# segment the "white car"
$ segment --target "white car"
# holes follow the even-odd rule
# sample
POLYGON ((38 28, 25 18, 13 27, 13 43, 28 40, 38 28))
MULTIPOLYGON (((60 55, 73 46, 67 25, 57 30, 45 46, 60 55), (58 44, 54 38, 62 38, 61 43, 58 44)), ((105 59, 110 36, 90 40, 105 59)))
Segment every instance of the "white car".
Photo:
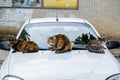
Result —
POLYGON ((110 52, 107 48, 105 44, 103 44, 106 48, 104 49, 105 53, 103 54, 90 52, 87 50, 85 50, 85 45, 87 44, 79 44, 79 46, 77 46, 73 43, 73 50, 64 53, 58 54, 57 54, 49 49, 50 45, 48 45, 47 40, 48 37, 53 35, 60 34, 64 34, 68 36, 72 42, 74 42, 77 37, 88 33, 92 34, 97 40, 100 36, 93 26, 86 20, 78 18, 35 18, 37 19, 33 19, 26 21, 26 22, 22 27, 19 32, 16 38, 19 39, 24 39, 36 42, 42 49, 41 49, 37 52, 33 53, 29 53, 15 52, 11 49, 1 68, 0 75, 0 80, 120 80, 120 76, 119 75, 120 71, 120 67, 118 62, 110 52))

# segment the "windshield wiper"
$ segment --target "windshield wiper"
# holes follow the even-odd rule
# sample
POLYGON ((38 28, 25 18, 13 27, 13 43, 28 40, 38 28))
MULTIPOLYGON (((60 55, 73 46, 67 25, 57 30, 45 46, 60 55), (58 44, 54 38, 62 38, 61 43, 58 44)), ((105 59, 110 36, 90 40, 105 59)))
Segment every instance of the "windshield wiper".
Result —
POLYGON ((39 48, 39 50, 49 50, 51 49, 43 48, 39 48))
MULTIPOLYGON (((85 48, 84 47, 80 48, 82 47, 73 47, 72 50, 85 50, 85 48)), ((51 50, 51 47, 47 48, 39 48, 39 50, 51 50)))
POLYGON ((85 50, 85 48, 73 47, 72 50, 85 50))
POLYGON ((51 50, 52 48, 53 47, 50 47, 46 48, 39 48, 39 50, 51 50))

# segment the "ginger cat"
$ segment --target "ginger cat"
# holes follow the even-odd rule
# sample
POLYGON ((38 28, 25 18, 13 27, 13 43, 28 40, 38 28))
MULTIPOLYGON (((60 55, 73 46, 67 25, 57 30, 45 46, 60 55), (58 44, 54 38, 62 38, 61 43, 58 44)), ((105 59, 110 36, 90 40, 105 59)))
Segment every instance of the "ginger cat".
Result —
POLYGON ((55 51, 55 53, 63 53, 67 51, 70 51, 72 48, 72 44, 68 37, 66 35, 62 34, 58 34, 50 37, 48 37, 48 39, 47 43, 52 46, 52 51, 55 51))

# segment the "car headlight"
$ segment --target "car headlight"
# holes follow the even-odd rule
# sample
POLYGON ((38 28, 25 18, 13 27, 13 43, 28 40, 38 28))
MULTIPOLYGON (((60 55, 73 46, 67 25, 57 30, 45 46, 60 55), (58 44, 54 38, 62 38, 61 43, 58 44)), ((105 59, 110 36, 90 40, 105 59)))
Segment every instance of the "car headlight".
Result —
POLYGON ((106 80, 120 80, 120 73, 116 73, 118 74, 114 74, 105 79, 106 80))
POLYGON ((21 78, 13 75, 9 75, 5 76, 2 80, 25 80, 21 78))

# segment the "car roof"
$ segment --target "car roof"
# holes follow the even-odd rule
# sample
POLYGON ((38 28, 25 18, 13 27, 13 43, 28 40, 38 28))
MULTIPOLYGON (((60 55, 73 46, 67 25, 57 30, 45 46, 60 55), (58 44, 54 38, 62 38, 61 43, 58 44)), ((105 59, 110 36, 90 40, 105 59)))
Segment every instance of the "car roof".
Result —
POLYGON ((34 18, 29 20, 29 23, 33 23, 44 22, 77 22, 86 23, 86 20, 85 19, 77 18, 60 18, 62 17, 58 18, 56 17, 57 18, 53 17, 55 18, 34 18))
POLYGON ((45 22, 72 22, 85 23, 89 24, 91 28, 95 31, 98 37, 100 37, 99 33, 98 33, 94 27, 93 28, 92 24, 85 19, 81 18, 70 18, 56 17, 53 17, 49 18, 36 18, 28 19, 23 25, 18 34, 17 39, 18 37, 24 28, 26 24, 36 23, 45 22))

